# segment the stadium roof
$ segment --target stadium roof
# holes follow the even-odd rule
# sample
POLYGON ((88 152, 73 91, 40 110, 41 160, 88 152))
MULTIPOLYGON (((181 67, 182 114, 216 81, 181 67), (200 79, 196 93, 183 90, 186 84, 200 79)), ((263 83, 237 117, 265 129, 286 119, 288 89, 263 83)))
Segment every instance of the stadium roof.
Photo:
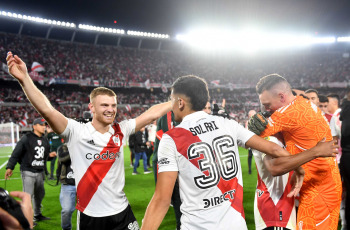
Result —
POLYGON ((135 30, 169 34, 174 36, 179 33, 184 33, 194 27, 204 25, 234 27, 243 27, 247 25, 261 26, 269 29, 301 31, 330 35, 348 35, 350 31, 350 1, 344 0, 312 0, 304 1, 282 0, 170 0, 112 0, 108 1, 102 0, 72 0, 68 1, 56 0, 51 1, 43 0, 2 0, 0 7, 3 10, 40 17, 68 21, 77 24, 83 24, 121 28, 127 30, 135 30))

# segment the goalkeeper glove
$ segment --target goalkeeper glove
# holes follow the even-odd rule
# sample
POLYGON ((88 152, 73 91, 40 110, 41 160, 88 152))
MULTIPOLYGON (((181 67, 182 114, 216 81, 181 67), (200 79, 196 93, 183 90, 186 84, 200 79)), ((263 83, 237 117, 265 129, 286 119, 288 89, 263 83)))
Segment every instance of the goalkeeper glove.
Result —
POLYGON ((257 113, 251 117, 248 123, 248 129, 258 135, 259 135, 264 131, 266 126, 267 126, 268 122, 266 118, 265 118, 261 112, 259 112, 257 113))

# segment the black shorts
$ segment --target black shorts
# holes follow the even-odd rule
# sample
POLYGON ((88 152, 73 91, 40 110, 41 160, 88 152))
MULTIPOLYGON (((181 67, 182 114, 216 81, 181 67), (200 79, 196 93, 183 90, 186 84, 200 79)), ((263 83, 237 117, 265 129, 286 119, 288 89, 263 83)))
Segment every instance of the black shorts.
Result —
POLYGON ((79 211, 78 212, 78 220, 77 220, 79 227, 78 229, 83 230, 97 230, 95 229, 102 230, 139 230, 139 226, 133 213, 129 204, 126 209, 120 213, 119 213, 115 215, 103 217, 94 217, 88 216, 83 213, 79 211))

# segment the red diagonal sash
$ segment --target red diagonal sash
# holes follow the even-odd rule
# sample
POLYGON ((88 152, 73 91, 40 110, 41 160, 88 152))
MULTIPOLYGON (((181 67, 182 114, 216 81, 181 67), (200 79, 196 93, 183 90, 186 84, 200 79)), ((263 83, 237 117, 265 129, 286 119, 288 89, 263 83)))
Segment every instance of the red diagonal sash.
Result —
MULTIPOLYGON (((104 178, 112 166, 115 161, 115 158, 111 159, 103 159, 95 160, 89 167, 80 181, 77 187, 77 203, 76 207, 79 211, 83 212, 89 203, 104 178)), ((107 145, 100 153, 102 159, 102 154, 107 152, 117 154, 122 146, 123 134, 118 123, 113 126, 115 133, 111 136, 107 145), (112 137, 119 137, 120 143, 118 147, 114 142, 112 137)))
MULTIPOLYGON (((176 128, 176 127, 166 133, 171 136, 175 143, 177 148, 177 151, 187 159, 197 168, 200 170, 199 167, 198 161, 204 158, 203 154, 198 158, 190 160, 188 158, 187 151, 190 145, 198 142, 202 142, 198 136, 193 136, 191 132, 185 129, 181 128, 176 128)), ((244 219, 245 217, 243 205, 243 188, 238 182, 237 177, 227 181, 221 178, 217 186, 223 194, 231 190, 235 190, 235 192, 232 199, 228 193, 225 197, 230 200, 232 207, 241 214, 244 219)), ((207 171, 201 172, 207 176, 208 176, 209 172, 207 171)))
MULTIPOLYGON (((258 183, 257 188, 264 192, 258 197, 257 201, 258 209, 262 218, 267 226, 267 227, 271 226, 280 227, 286 227, 290 218, 290 216, 294 206, 294 197, 290 198, 286 197, 291 190, 292 187, 289 182, 286 186, 281 198, 276 205, 274 203, 269 193, 265 184, 258 173, 258 183)), ((292 174, 290 172, 289 177, 289 181, 292 174)))

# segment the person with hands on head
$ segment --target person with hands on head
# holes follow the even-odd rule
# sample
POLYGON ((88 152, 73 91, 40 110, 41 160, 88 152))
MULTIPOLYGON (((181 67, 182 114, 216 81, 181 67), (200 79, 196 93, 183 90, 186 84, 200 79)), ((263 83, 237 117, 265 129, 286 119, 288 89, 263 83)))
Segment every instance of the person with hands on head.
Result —
POLYGON ((62 136, 66 141, 74 170, 75 174, 75 182, 77 189, 78 229, 82 229, 86 230, 93 229, 107 230, 132 228, 133 229, 138 229, 138 224, 129 204, 124 192, 125 179, 123 145, 131 134, 157 119, 166 113, 171 110, 171 101, 153 106, 137 118, 123 121, 119 123, 114 123, 115 118, 117 111, 117 95, 111 90, 104 87, 95 88, 90 95, 90 99, 89 108, 93 115, 92 121, 85 124, 80 123, 72 119, 67 118, 53 107, 45 95, 36 87, 28 74, 26 64, 17 56, 8 51, 7 60, 10 74, 17 79, 30 102, 35 108, 46 120, 54 132, 62 136))
MULTIPOLYGON (((299 192, 304 174, 303 168, 297 168, 305 161, 315 158, 315 150, 308 150, 298 156, 292 156, 283 148, 256 135, 233 120, 218 116, 209 115, 202 111, 209 98, 208 84, 201 78, 189 75, 178 78, 172 85, 171 100, 175 121, 181 123, 163 135, 158 150, 158 159, 159 170, 155 193, 147 208, 143 222, 142 229, 146 230, 153 229, 158 229, 169 207, 175 181, 179 180, 180 195, 182 200, 181 210, 182 214, 181 221, 181 228, 188 229, 247 229, 244 217, 243 202, 243 189, 242 172, 238 150, 238 146, 251 147, 274 157, 272 165, 284 162, 284 166, 275 170, 276 175, 283 174, 296 168, 296 184, 290 195, 294 195, 299 192), (285 158, 284 160, 276 161, 280 158, 285 158)), ((333 156, 333 149, 329 152, 322 152, 323 156, 333 156)), ((331 147, 332 142, 320 143, 331 147)))
MULTIPOLYGON (((27 220, 31 229, 33 229, 33 211, 31 201, 31 197, 29 193, 18 191, 12 191, 11 193, 10 191, 10 196, 15 197, 21 199, 17 201, 20 204, 22 212, 27 220)), ((23 230, 23 228, 19 221, 5 210, 1 208, 0 209, 0 222, 2 225, 3 229, 19 230, 23 230)))

